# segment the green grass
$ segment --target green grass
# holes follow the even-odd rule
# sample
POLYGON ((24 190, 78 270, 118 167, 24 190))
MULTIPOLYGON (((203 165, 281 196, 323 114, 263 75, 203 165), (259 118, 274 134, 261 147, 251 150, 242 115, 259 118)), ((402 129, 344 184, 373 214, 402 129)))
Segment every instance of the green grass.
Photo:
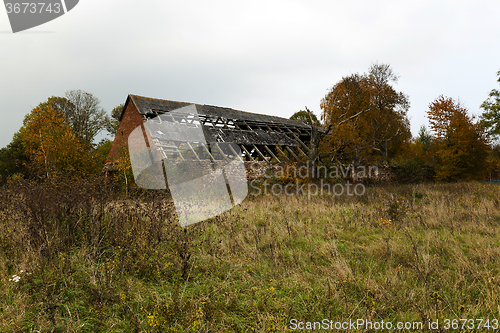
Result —
MULTIPOLYGON (((280 197, 264 196, 247 198, 240 206, 213 219, 182 229, 177 226, 171 205, 165 204, 165 196, 145 195, 132 200, 109 195, 85 208, 78 203, 51 201, 49 190, 39 195, 39 200, 54 208, 38 215, 21 204, 15 188, 6 189, 2 196, 0 251, 0 332, 281 332, 290 329, 290 319, 314 322, 327 318, 337 322, 362 318, 373 321, 398 322, 471 318, 499 318, 500 290, 500 238, 500 187, 480 183, 371 186, 363 197, 280 197), (45 240, 29 230, 34 221, 47 233, 45 240), (19 282, 9 281, 15 273, 21 277, 19 282), (68 230, 73 237, 66 240, 68 230)), ((88 196, 95 199, 100 192, 94 189, 88 196)))

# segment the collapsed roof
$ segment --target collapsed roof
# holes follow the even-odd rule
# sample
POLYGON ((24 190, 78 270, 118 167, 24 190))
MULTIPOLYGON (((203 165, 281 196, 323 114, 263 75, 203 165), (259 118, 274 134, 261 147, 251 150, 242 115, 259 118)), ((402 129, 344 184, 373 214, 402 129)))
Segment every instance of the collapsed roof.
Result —
MULTIPOLYGON (((251 161, 259 160, 280 162, 284 159, 289 160, 299 160, 309 153, 310 126, 302 122, 273 116, 258 114, 236 110, 229 108, 195 104, 195 112, 178 111, 194 104, 150 98, 134 95, 129 95, 126 102, 124 111, 128 103, 133 102, 144 121, 148 123, 148 131, 157 146, 166 158, 185 158, 185 152, 193 153, 196 158, 200 157, 185 138, 185 133, 192 127, 201 126, 207 143, 233 143, 242 149, 239 159, 251 161)), ((122 120, 124 113, 123 111, 119 119, 122 120)))

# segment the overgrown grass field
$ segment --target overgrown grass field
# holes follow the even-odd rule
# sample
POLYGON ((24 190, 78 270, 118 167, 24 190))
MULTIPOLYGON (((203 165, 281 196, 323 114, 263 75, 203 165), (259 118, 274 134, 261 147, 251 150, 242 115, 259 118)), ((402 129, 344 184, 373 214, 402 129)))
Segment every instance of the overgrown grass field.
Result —
MULTIPOLYGON (((32 184, 20 181, 10 183, 0 194, 0 332, 290 332, 294 323, 320 322, 324 319, 340 322, 361 319, 374 322, 419 322, 440 321, 440 332, 445 319, 489 319, 492 332, 494 320, 500 318, 500 186, 477 183, 377 186, 368 187, 365 195, 358 197, 317 196, 313 198, 290 196, 249 196, 242 204, 218 217, 182 229, 178 225, 172 205, 164 192, 145 192, 130 198, 116 194, 111 185, 81 181, 77 183, 63 181, 50 184, 32 184)), ((478 331, 465 328, 448 331, 478 331)), ((372 331, 362 326, 358 331, 372 331)))

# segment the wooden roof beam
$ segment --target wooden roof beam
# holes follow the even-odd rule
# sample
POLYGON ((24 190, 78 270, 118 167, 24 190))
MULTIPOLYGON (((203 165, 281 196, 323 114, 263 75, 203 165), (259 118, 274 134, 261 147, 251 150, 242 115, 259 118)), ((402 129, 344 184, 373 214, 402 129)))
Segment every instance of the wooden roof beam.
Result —
POLYGON ((244 151, 246 154, 250 159, 250 161, 255 161, 255 160, 252 156, 250 152, 246 149, 244 145, 240 145, 240 146, 244 151))
POLYGON ((275 155, 270 148, 266 145, 264 145, 264 147, 272 157, 273 158, 279 163, 281 163, 281 162, 275 155))
POLYGON ((286 155, 284 151, 283 151, 279 145, 277 145, 276 148, 277 151, 282 154, 287 161, 291 161, 289 157, 287 156, 286 155))
POLYGON ((306 150, 309 152, 310 152, 310 149, 306 146, 308 145, 305 145, 295 133, 292 133, 292 134, 295 138, 305 149, 306 150))
POLYGON ((286 148, 285 146, 286 151, 287 149, 289 153, 294 157, 296 161, 299 161, 300 160, 297 155, 293 152, 293 148, 292 150, 291 148, 287 146, 286 148))
POLYGON ((239 156, 241 155, 237 153, 232 146, 231 142, 230 144, 228 144, 231 151, 238 157, 241 162, 243 162, 243 160, 241 156, 239 156))
POLYGON ((190 149, 193 153, 198 161, 202 161, 201 160, 198 155, 193 148, 189 142, 187 142, 187 144, 190 149))
POLYGON ((229 160, 229 159, 220 147, 218 142, 215 142, 215 145, 219 151, 222 155, 223 160, 229 160))
POLYGON ((253 147, 262 158, 262 159, 268 163, 269 163, 269 162, 265 156, 260 151, 255 144, 252 145, 253 147))

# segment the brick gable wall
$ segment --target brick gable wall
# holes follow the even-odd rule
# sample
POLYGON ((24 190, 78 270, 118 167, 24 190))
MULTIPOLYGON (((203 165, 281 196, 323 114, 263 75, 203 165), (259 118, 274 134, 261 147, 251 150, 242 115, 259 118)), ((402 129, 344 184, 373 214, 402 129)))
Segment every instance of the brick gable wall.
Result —
POLYGON ((128 139, 129 135, 135 128, 143 123, 142 117, 133 102, 129 99, 117 132, 111 148, 106 161, 106 164, 111 163, 119 157, 120 148, 124 147, 128 150, 128 139))

